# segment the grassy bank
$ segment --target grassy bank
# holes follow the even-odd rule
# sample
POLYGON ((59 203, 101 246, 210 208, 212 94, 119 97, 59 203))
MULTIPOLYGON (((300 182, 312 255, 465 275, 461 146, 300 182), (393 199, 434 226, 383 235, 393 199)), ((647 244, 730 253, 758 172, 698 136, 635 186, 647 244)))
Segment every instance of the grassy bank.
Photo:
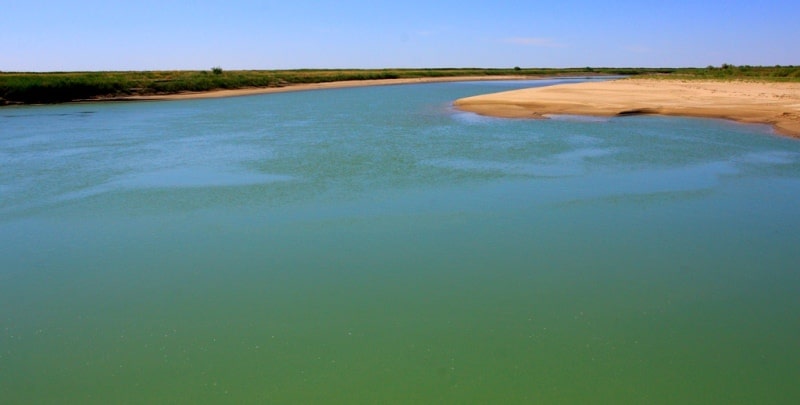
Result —
POLYGON ((578 68, 558 69, 536 68, 488 69, 399 69, 345 70, 339 69, 317 70, 275 70, 225 71, 219 67, 205 71, 88 72, 0 73, 0 105, 11 104, 55 103, 81 100, 142 95, 153 95, 228 89, 236 89, 258 87, 280 87, 295 84, 316 83, 355 80, 438 77, 520 75, 533 77, 583 75, 637 75, 648 74, 666 76, 721 78, 733 78, 742 77, 775 80, 800 80, 800 67, 738 67, 724 65, 718 68, 712 67, 701 69, 605 68, 578 68))
POLYGON ((667 78, 678 79, 723 80, 750 80, 784 82, 800 82, 800 66, 750 66, 746 65, 742 66, 737 66, 728 64, 724 64, 718 67, 710 66, 703 68, 686 68, 676 69, 668 75, 659 75, 667 78))

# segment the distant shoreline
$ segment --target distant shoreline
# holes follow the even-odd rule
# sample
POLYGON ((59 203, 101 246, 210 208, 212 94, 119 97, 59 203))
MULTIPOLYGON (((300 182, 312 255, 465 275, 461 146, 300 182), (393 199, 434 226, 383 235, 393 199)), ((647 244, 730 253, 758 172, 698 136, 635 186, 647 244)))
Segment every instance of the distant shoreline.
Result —
POLYGON ((604 116, 616 116, 646 114, 728 119, 744 123, 771 124, 777 133, 800 139, 800 83, 789 82, 690 80, 629 78, 620 80, 566 84, 496 93, 459 99, 454 102, 455 108, 484 115, 513 118, 545 118, 549 115, 566 114, 604 116))
POLYGON ((0 106, 50 104, 81 101, 150 100, 221 97, 314 89, 412 83, 475 80, 500 80, 611 76, 668 78, 672 79, 745 80, 757 80, 771 82, 800 82, 800 66, 740 66, 724 65, 720 67, 692 68, 622 68, 606 67, 556 68, 411 68, 353 69, 225 70, 217 67, 210 70, 138 71, 29 72, 0 72, 0 106))
POLYGON ((154 95, 144 95, 111 97, 81 100, 86 102, 99 101, 151 101, 197 99, 220 98, 235 97, 266 94, 329 89, 378 86, 424 83, 474 81, 530 80, 543 80, 551 78, 545 76, 503 75, 501 76, 468 76, 434 77, 386 79, 349 80, 318 83, 291 84, 280 87, 259 87, 224 90, 216 90, 196 92, 184 92, 172 94, 154 95))
POLYGON ((674 71, 667 69, 645 68, 413 68, 361 69, 226 70, 215 68, 209 71, 97 71, 71 72, 0 72, 0 105, 22 105, 49 104, 93 100, 162 99, 164 95, 180 95, 179 98, 194 97, 221 97, 240 94, 237 89, 245 90, 245 94, 291 91, 306 88, 325 88, 329 85, 317 86, 323 83, 338 83, 333 87, 392 83, 388 79, 399 79, 394 83, 404 83, 406 79, 425 81, 440 81, 459 80, 453 78, 500 79, 510 77, 529 78, 556 77, 621 76, 668 73, 674 71))

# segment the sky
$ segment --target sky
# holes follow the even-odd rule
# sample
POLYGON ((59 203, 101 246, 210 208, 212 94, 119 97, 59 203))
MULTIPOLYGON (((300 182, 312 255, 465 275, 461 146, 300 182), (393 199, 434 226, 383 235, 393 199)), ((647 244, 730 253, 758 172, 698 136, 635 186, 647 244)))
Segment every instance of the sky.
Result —
POLYGON ((219 66, 226 70, 251 69, 337 68, 552 67, 702 67, 726 63, 736 65, 800 65, 800 0, 621 1, 609 2, 575 0, 541 1, 406 0, 393 2, 344 0, 334 1, 266 1, 232 0, 203 1, 139 0, 68 1, 0 0, 0 71, 197 70, 219 66))

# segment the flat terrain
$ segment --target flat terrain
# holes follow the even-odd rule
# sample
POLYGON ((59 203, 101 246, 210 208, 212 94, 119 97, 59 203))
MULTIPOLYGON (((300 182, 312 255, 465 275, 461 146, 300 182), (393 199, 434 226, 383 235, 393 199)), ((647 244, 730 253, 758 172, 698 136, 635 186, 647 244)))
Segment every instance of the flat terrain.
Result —
POLYGON ((170 94, 140 95, 121 97, 113 97, 114 100, 169 100, 215 98, 231 97, 273 93, 314 90, 339 88, 423 83, 465 81, 515 80, 532 79, 528 76, 514 75, 500 75, 496 76, 464 76, 442 77, 401 78, 393 79, 377 79, 349 80, 315 83, 288 84, 282 87, 260 87, 233 89, 226 89, 192 92, 185 92, 170 94))
POLYGON ((220 68, 215 68, 210 71, 142 71, 120 72, 0 72, 0 105, 54 103, 90 100, 123 98, 133 96, 156 96, 226 90, 253 89, 274 89, 299 85, 338 82, 369 81, 389 79, 439 79, 455 77, 483 77, 520 76, 530 78, 560 76, 627 75, 649 73, 666 73, 670 71, 658 69, 608 68, 595 69, 585 68, 550 69, 546 68, 500 68, 371 69, 310 69, 288 70, 248 70, 224 71, 220 68))
POLYGON ((603 82, 592 82, 525 89, 471 97, 457 100, 454 105, 459 109, 491 116, 529 118, 544 118, 548 115, 567 114, 609 116, 641 114, 652 114, 730 119, 746 123, 762 123, 772 125, 779 133, 800 138, 800 82, 786 82, 702 80, 680 80, 632 78, 603 82))
POLYGON ((306 69, 284 70, 244 70, 224 71, 218 67, 205 71, 116 71, 60 72, 0 72, 0 105, 59 103, 76 101, 136 98, 161 98, 166 95, 180 95, 179 98, 198 97, 200 93, 210 92, 203 97, 210 97, 303 89, 295 86, 312 85, 304 88, 320 88, 322 83, 338 83, 334 87, 361 85, 384 84, 423 81, 498 79, 510 77, 530 79, 559 77, 617 76, 648 76, 669 77, 673 79, 754 80, 773 82, 800 82, 800 66, 759 67, 723 65, 723 67, 691 68, 518 68, 417 68, 387 69, 306 69), (386 80, 401 79, 395 83, 386 80), (243 94, 237 90, 246 90, 243 94))

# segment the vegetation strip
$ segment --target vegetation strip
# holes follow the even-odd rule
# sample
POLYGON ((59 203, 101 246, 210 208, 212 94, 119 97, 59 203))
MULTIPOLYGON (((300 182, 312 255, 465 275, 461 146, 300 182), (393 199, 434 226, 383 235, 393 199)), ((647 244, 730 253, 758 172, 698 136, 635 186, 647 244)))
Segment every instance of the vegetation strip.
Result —
POLYGON ((308 84, 360 80, 513 75, 534 77, 551 76, 600 75, 644 75, 671 78, 694 79, 742 79, 776 81, 800 81, 800 66, 777 67, 766 67, 734 66, 725 64, 720 67, 692 68, 570 68, 561 69, 541 68, 482 69, 473 68, 455 69, 391 69, 257 70, 225 71, 218 66, 206 71, 85 72, 64 72, 30 73, 0 72, 0 105, 56 103, 84 100, 163 95, 217 90, 255 88, 275 88, 298 84, 308 84))

